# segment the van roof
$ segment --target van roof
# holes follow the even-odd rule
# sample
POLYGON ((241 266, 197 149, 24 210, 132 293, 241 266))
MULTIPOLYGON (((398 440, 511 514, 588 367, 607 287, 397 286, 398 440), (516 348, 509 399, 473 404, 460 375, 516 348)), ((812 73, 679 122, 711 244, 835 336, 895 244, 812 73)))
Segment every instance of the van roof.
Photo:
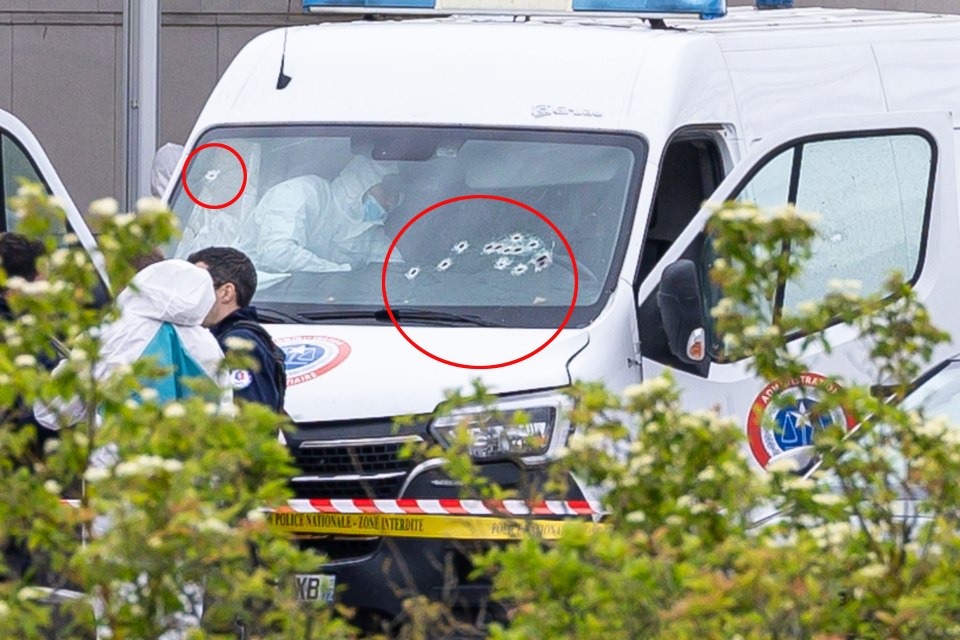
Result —
POLYGON ((760 10, 749 7, 732 7, 724 18, 712 20, 698 20, 685 17, 666 20, 669 25, 679 28, 711 33, 769 31, 848 28, 868 28, 882 26, 908 27, 934 22, 960 24, 960 16, 928 13, 854 9, 811 8, 760 10))
POLYGON ((689 122, 741 122, 748 141, 762 136, 774 125, 818 111, 854 114, 888 110, 960 109, 960 78, 951 81, 945 72, 960 65, 960 16, 836 9, 759 10, 735 7, 722 19, 668 18, 661 29, 640 18, 565 16, 540 16, 520 21, 511 16, 481 15, 396 21, 333 22, 274 30, 256 38, 242 50, 221 79, 197 123, 197 131, 218 124, 338 122, 537 127, 640 131, 655 138, 689 122), (921 78, 939 90, 952 82, 948 106, 932 103, 921 78), (276 90, 281 57, 285 51, 285 73, 294 79, 284 90, 276 90), (732 104, 734 94, 749 89, 749 104, 732 104), (897 71, 899 82, 885 88, 881 75, 897 71), (899 104, 884 92, 910 91, 899 104), (544 105, 552 109, 546 118, 537 108, 544 105), (880 70, 883 65, 902 67, 903 71, 880 70))
MULTIPOLYGON (((692 15, 660 16, 663 22, 669 29, 719 34, 733 32, 777 32, 814 29, 819 30, 844 28, 905 27, 927 25, 933 23, 960 24, 960 15, 880 10, 822 8, 814 7, 791 9, 761 10, 751 7, 731 7, 725 17, 714 19, 704 20, 692 15)), ((574 13, 550 13, 525 15, 522 11, 512 12, 453 15, 447 18, 435 18, 438 21, 501 22, 522 18, 531 22, 574 24, 641 29, 651 29, 651 18, 618 14, 606 17, 595 14, 581 15, 574 13)))

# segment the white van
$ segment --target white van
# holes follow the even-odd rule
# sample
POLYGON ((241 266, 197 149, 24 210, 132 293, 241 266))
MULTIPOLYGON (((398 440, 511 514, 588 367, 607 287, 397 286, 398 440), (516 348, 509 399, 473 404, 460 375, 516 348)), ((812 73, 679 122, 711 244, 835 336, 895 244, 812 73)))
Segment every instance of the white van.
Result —
MULTIPOLYGON (((428 416, 452 389, 466 389, 478 377, 507 413, 523 408, 531 420, 512 432, 499 420, 476 421, 474 455, 488 475, 511 487, 533 482, 568 436, 563 389, 575 380, 599 380, 616 390, 672 369, 691 408, 715 406, 744 423, 758 469, 773 456, 809 443, 815 428, 805 416, 825 375, 870 379, 864 347, 847 326, 825 326, 833 351, 808 353, 809 376, 769 388, 750 373, 747 361, 729 361, 712 342, 704 310, 717 302, 695 287, 694 303, 663 319, 657 295, 697 286, 704 273, 702 202, 745 199, 770 207, 789 203, 822 213, 823 236, 803 280, 790 284, 770 303, 785 308, 823 295, 830 279, 858 279, 869 294, 892 268, 908 274, 939 325, 960 336, 960 315, 953 310, 960 273, 953 260, 960 245, 955 148, 960 137, 960 18, 908 13, 813 9, 761 11, 745 7, 713 20, 655 12, 652 0, 638 1, 654 15, 470 15, 324 24, 273 31, 256 38, 237 55, 210 97, 186 145, 192 158, 166 194, 186 233, 174 254, 181 258, 206 245, 233 245, 253 254, 261 275, 255 302, 287 357, 287 410, 299 428, 287 440, 302 473, 293 482, 300 509, 311 510, 311 499, 456 499, 459 493, 436 460, 412 461, 397 454, 408 440, 444 443, 449 423, 425 418, 396 431, 395 416, 428 416), (336 267, 284 268, 282 246, 313 251, 335 234, 316 221, 341 173, 357 156, 374 161, 383 183, 403 196, 383 223, 360 216, 361 199, 337 206, 359 226, 349 233, 378 235, 369 255, 318 255, 336 267), (758 417, 782 393, 796 397, 796 411, 782 418, 780 433, 759 429, 758 417), (539 433, 545 445, 536 449, 524 436, 539 433), (296 242, 277 245, 278 232, 296 242)), ((465 581, 471 568, 458 542, 375 538, 319 539, 346 604, 394 617, 409 590, 455 599, 469 608, 484 598, 483 587, 465 581)), ((575 8, 626 7, 630 1, 576 0, 575 8)), ((719 3, 671 2, 704 14, 719 3)), ((304 2, 330 9, 330 0, 304 2)))

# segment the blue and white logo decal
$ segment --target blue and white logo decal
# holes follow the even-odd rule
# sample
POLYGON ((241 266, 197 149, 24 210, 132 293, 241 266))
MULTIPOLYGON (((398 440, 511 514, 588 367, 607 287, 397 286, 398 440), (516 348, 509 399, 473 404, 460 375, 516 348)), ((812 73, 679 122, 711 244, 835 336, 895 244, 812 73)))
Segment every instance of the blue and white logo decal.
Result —
POLYGON ((856 420, 840 408, 826 412, 817 410, 820 399, 827 393, 835 393, 839 387, 827 378, 816 373, 805 373, 797 378, 782 382, 776 381, 767 385, 756 398, 747 417, 746 431, 751 450, 757 462, 764 468, 772 457, 798 447, 813 445, 817 432, 835 424, 842 424, 850 431, 856 424, 856 420))
POLYGON ((232 388, 239 390, 246 388, 252 383, 252 375, 249 370, 239 369, 230 371, 230 380, 232 388))
POLYGON ((276 344, 281 348, 285 355, 285 366, 288 387, 306 382, 326 373, 342 363, 349 355, 351 351, 349 344, 336 338, 321 336, 295 336, 275 339, 276 344))

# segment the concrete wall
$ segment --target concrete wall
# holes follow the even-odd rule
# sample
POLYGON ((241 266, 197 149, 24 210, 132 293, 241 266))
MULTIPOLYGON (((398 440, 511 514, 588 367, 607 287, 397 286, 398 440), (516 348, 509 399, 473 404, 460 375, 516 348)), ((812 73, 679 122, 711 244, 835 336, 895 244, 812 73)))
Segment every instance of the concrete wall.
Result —
MULTIPOLYGON (((94 198, 110 195, 123 197, 124 180, 124 74, 122 12, 125 0, 0 0, 0 106, 21 118, 36 134, 81 210, 94 198)), ((160 108, 157 143, 183 142, 219 76, 242 46, 259 33, 279 26, 314 22, 318 18, 301 15, 301 0, 162 0, 160 108)), ((960 0, 795 0, 798 6, 860 7, 960 13, 960 0)), ((751 0, 730 0, 730 5, 751 4, 751 0)), ((450 5, 475 0, 443 0, 450 5)), ((566 0, 537 0, 547 5, 566 0)))
MULTIPOLYGON (((124 185, 124 70, 123 0, 0 0, 0 106, 23 120, 37 136, 81 211, 95 198, 107 195, 122 196, 124 185)), ((284 25, 315 22, 317 18, 301 15, 301 0, 162 0, 160 107, 158 142, 172 141, 183 142, 220 74, 243 45, 258 33, 284 25)))

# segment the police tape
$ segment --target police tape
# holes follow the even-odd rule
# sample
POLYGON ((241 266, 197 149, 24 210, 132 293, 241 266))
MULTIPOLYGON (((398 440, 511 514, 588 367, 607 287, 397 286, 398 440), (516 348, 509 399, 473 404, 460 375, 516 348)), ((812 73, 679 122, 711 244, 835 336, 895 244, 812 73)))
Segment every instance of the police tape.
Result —
MULTIPOLYGON (((604 524, 595 521, 604 513, 597 503, 590 501, 526 501, 514 500, 492 501, 446 499, 434 500, 399 499, 314 499, 310 500, 290 500, 286 506, 264 510, 271 525, 299 537, 310 536, 332 536, 427 538, 457 540, 507 541, 533 537, 544 540, 557 540, 571 527, 585 528, 588 532, 604 528, 604 524), (558 517, 554 519, 527 517, 544 515, 558 517)), ((79 500, 61 500, 62 504, 76 508, 81 505, 79 500)))
POLYGON ((337 535, 342 536, 417 538, 433 538, 438 539, 504 541, 532 537, 544 540, 555 540, 560 538, 566 530, 572 527, 584 527, 591 531, 605 526, 589 520, 560 519, 556 520, 508 517, 458 515, 424 515, 369 513, 307 513, 281 509, 267 513, 268 521, 274 526, 297 536, 337 535))
POLYGON ((362 499, 358 498, 336 499, 291 499, 283 510, 307 513, 343 513, 347 514, 368 513, 421 515, 523 516, 601 516, 604 512, 600 503, 590 500, 547 500, 531 501, 512 499, 500 500, 452 499, 362 499))

